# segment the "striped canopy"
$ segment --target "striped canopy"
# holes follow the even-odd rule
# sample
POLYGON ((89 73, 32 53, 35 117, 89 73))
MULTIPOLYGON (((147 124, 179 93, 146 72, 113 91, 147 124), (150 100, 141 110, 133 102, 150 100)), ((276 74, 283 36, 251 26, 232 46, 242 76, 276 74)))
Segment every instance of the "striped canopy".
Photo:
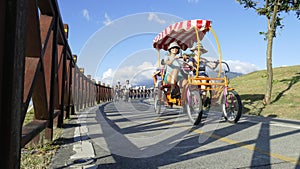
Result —
POLYGON ((153 47, 159 50, 162 49, 167 50, 170 43, 176 41, 181 48, 182 50, 186 50, 187 48, 191 48, 194 42, 197 42, 197 38, 194 26, 198 29, 198 32, 200 40, 202 40, 206 32, 209 31, 209 27, 211 26, 211 21, 207 20, 186 20, 188 21, 183 21, 175 23, 171 25, 166 28, 154 38, 153 43, 153 47))

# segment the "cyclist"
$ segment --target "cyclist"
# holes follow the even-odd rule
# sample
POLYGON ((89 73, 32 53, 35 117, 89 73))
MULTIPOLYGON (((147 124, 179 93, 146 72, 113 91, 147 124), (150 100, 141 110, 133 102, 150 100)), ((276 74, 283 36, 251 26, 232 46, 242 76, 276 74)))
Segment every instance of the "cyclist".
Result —
POLYGON ((164 62, 166 65, 166 71, 163 80, 164 84, 169 84, 171 87, 171 98, 175 98, 180 99, 179 105, 181 105, 185 104, 184 100, 186 99, 182 97, 181 98, 181 93, 185 93, 185 89, 187 84, 187 74, 184 74, 182 70, 183 64, 182 60, 187 59, 189 55, 186 55, 182 57, 178 55, 180 52, 180 47, 176 41, 172 42, 168 47, 169 54, 164 58, 164 62))
MULTIPOLYGON (((201 55, 206 53, 208 52, 201 44, 200 47, 200 56, 198 56, 198 47, 197 43, 194 43, 193 47, 189 50, 194 53, 194 57, 190 57, 188 61, 188 64, 193 68, 193 72, 195 76, 196 74, 196 69, 199 58, 200 60, 198 72, 198 76, 203 77, 209 77, 206 72, 206 67, 208 67, 212 69, 212 70, 216 69, 219 63, 220 62, 212 62, 203 57, 200 58, 201 55)), ((201 85, 202 93, 202 101, 204 102, 204 106, 207 106, 209 103, 210 105, 210 99, 205 100, 203 99, 206 99, 206 85, 201 85)), ((206 80, 202 80, 202 83, 208 83, 208 81, 206 80)), ((212 95, 211 90, 210 92, 210 98, 212 95)))
POLYGON ((119 101, 119 100, 121 97, 121 91, 122 85, 121 87, 120 81, 118 81, 115 87, 115 97, 114 101, 119 101))
POLYGON ((125 101, 128 102, 129 98, 130 91, 132 87, 130 83, 129 84, 129 80, 126 80, 125 86, 124 87, 125 101))

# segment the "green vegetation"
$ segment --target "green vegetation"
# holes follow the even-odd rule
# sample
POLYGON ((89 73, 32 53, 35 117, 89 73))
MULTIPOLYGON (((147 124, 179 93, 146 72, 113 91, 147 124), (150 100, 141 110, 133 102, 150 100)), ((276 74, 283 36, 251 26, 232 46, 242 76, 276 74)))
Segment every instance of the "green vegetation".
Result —
MULTIPOLYGON (((291 12, 294 12, 296 17, 300 20, 300 1, 295 1, 297 0, 292 1, 272 0, 273 1, 268 0, 264 0, 262 4, 260 1, 248 0, 235 0, 238 2, 246 9, 250 9, 251 8, 255 10, 259 16, 264 16, 266 17, 267 25, 266 27, 268 28, 266 32, 260 32, 261 35, 264 35, 264 39, 267 40, 266 62, 267 70, 267 78, 265 88, 266 88, 264 98, 264 104, 268 104, 272 103, 272 97, 271 97, 273 90, 272 91, 272 86, 274 82, 272 79, 274 78, 274 73, 272 69, 272 57, 273 41, 276 36, 276 31, 279 27, 281 30, 285 27, 282 23, 284 16, 283 14, 287 14, 291 12)), ((276 102, 276 97, 275 100, 276 102)))
MULTIPOLYGON (((21 169, 34 168, 39 168, 44 169, 49 168, 52 158, 55 154, 57 150, 60 146, 62 144, 59 138, 61 135, 62 130, 58 128, 54 128, 54 133, 53 140, 55 141, 41 143, 37 145, 30 144, 30 143, 24 148, 22 148, 21 155, 21 169)), ((40 133, 43 134, 44 132, 40 133)))
MULTIPOLYGON (((40 144, 35 145, 32 143, 28 143, 21 151, 21 159, 20 168, 22 169, 33 168, 37 168, 44 169, 49 168, 52 158, 55 154, 60 145, 63 144, 60 138, 62 131, 62 129, 58 128, 54 128, 53 135, 53 141, 47 142, 43 139, 40 144)), ((34 118, 34 111, 32 108, 30 111, 26 113, 25 119, 23 125, 23 126, 27 124, 33 120, 34 118)), ((39 135, 45 135, 44 131, 39 135)))
POLYGON ((55 154, 57 149, 59 148, 59 145, 52 143, 46 143, 44 144, 40 144, 36 146, 32 146, 25 148, 22 149, 21 160, 21 168, 25 169, 26 168, 49 168, 52 158, 55 154))
POLYGON ((300 120, 300 91, 299 93, 300 85, 300 65, 295 66, 283 67, 274 68, 273 88, 271 100, 271 104, 267 105, 264 105, 263 102, 265 91, 267 72, 266 70, 253 72, 252 73, 235 78, 230 81, 230 86, 234 88, 240 94, 243 104, 243 114, 249 114, 263 116, 280 117, 278 118, 293 119, 300 120))
POLYGON ((32 121, 33 121, 34 117, 34 109, 31 109, 28 113, 27 111, 24 121, 23 126, 24 126, 32 121))

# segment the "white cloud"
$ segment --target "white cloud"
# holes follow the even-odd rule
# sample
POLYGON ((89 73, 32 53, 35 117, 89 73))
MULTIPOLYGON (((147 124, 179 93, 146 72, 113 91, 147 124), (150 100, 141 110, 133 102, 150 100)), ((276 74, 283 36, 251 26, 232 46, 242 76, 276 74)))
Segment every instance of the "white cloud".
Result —
POLYGON ((142 69, 147 68, 155 66, 154 65, 153 66, 151 62, 143 62, 142 64, 138 66, 138 69, 142 69))
POLYGON ((165 24, 167 22, 165 20, 161 19, 154 13, 149 13, 148 18, 149 21, 153 21, 152 20, 157 22, 161 24, 165 24))
POLYGON ((100 79, 101 83, 109 84, 113 84, 120 80, 121 84, 124 84, 127 79, 131 81, 133 84, 138 82, 143 81, 147 79, 152 79, 152 74, 155 70, 155 66, 152 63, 148 62, 144 62, 140 65, 136 66, 129 66, 120 68, 117 70, 113 71, 113 70, 114 69, 110 68, 102 74, 102 76, 100 79))
POLYGON ((242 62, 238 60, 230 60, 226 61, 228 64, 230 68, 230 71, 233 72, 241 73, 245 74, 255 71, 259 69, 256 65, 250 63, 242 62))
POLYGON ((103 74, 102 79, 106 79, 111 77, 113 75, 113 71, 112 68, 110 68, 105 72, 103 74))
POLYGON ((100 81, 102 85, 103 83, 107 84, 111 84, 112 79, 114 72, 112 69, 113 68, 110 68, 108 69, 103 73, 101 77, 95 77, 95 78, 98 84, 99 80, 100 81))
MULTIPOLYGON (((137 83, 140 82, 145 82, 143 81, 152 79, 152 75, 156 68, 157 67, 150 62, 143 62, 143 63, 137 66, 129 66, 116 69, 118 70, 114 70, 111 68, 107 69, 102 75, 102 77, 96 79, 102 83, 109 84, 113 84, 113 85, 118 81, 120 81, 123 85, 127 79, 130 80, 133 85, 139 84, 137 83)), ((229 60, 227 61, 226 61, 230 67, 230 71, 233 72, 241 73, 245 74, 258 70, 258 68, 256 65, 249 63, 242 62, 238 60, 229 60)))
POLYGON ((106 26, 107 25, 111 24, 112 21, 111 20, 107 13, 105 13, 105 17, 104 15, 105 19, 105 21, 103 22, 106 26))
POLYGON ((82 12, 83 17, 88 21, 90 20, 90 18, 89 11, 87 9, 83 9, 82 12))

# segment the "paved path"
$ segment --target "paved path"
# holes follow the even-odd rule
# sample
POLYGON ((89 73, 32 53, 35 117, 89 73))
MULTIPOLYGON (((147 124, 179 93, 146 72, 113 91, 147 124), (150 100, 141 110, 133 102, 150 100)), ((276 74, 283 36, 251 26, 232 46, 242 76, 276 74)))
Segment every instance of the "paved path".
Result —
POLYGON ((63 134, 64 144, 53 159, 50 168, 111 168, 115 169, 134 168, 173 168, 269 168, 300 169, 300 121, 294 121, 275 118, 267 118, 252 116, 243 116, 239 122, 234 125, 224 121, 217 113, 208 114, 200 126, 192 127, 186 115, 182 114, 180 108, 166 109, 163 116, 158 117, 153 111, 149 103, 135 100, 130 103, 118 102, 117 104, 111 103, 105 103, 78 113, 65 127, 63 134))

